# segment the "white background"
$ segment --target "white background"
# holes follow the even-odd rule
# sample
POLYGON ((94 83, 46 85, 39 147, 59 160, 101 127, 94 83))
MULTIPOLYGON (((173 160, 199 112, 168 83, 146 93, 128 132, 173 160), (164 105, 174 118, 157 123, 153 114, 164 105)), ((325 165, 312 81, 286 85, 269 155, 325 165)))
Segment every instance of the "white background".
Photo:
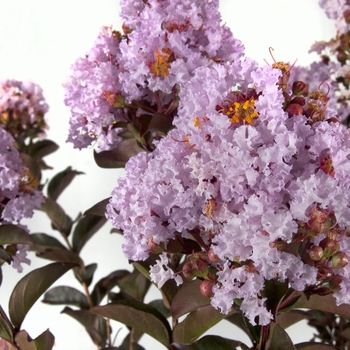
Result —
MULTIPOLYGON (((98 201, 108 197, 122 171, 99 169, 94 163, 91 149, 80 151, 65 143, 68 131, 69 110, 63 104, 64 91, 62 85, 69 72, 69 66, 92 46, 101 26, 110 25, 119 30, 121 26, 118 0, 0 0, 1 17, 0 24, 0 80, 11 78, 21 80, 29 79, 41 85, 50 108, 47 118, 50 128, 47 136, 60 145, 60 150, 46 159, 49 164, 55 167, 55 171, 61 171, 70 165, 87 174, 79 176, 60 198, 59 202, 72 217, 88 208, 98 201)), ((246 48, 246 54, 263 63, 264 58, 272 64, 268 49, 271 45, 275 49, 274 54, 277 61, 294 62, 298 57, 298 63, 306 65, 316 57, 308 55, 309 47, 317 40, 327 40, 334 35, 333 25, 319 8, 317 0, 220 0, 223 21, 230 27, 235 37, 242 40, 246 48)), ((56 337, 55 350, 91 350, 96 348, 91 342, 83 327, 68 316, 59 314, 63 307, 44 305, 38 301, 29 313, 23 325, 33 338, 48 328, 56 337)), ((94 237, 83 250, 83 257, 86 263, 99 262, 95 281, 116 269, 130 268, 121 253, 122 238, 118 235, 109 233, 111 227, 106 225, 102 231, 94 237)), ((0 289, 0 303, 6 311, 10 291, 21 276, 10 267, 3 265, 4 281, 0 289)), ((224 322, 214 328, 211 332, 232 338, 246 340, 228 324, 224 322)), ((37 214, 31 225, 32 232, 43 232, 53 234, 44 216, 37 214)), ((290 334, 296 342, 310 339, 310 333, 303 325, 291 329, 290 334)), ((146 335, 141 342, 148 349, 163 349, 161 345, 146 335)), ((67 284, 80 288, 70 272, 55 285, 67 284)), ((119 345, 125 334, 125 330, 121 330, 115 344, 119 345)), ((32 267, 40 266, 47 263, 33 261, 32 267)), ((122 326, 115 324, 113 328, 115 333, 122 326)), ((147 300, 152 300, 156 294, 154 290, 147 300)), ((24 273, 30 272, 30 267, 25 267, 24 273)))

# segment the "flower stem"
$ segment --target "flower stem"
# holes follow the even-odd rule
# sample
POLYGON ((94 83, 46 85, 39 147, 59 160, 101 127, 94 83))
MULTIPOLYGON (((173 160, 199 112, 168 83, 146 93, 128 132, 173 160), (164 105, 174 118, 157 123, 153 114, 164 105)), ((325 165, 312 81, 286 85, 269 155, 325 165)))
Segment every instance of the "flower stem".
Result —
POLYGON ((266 325, 261 327, 260 338, 257 350, 266 350, 266 345, 268 338, 270 325, 266 325))

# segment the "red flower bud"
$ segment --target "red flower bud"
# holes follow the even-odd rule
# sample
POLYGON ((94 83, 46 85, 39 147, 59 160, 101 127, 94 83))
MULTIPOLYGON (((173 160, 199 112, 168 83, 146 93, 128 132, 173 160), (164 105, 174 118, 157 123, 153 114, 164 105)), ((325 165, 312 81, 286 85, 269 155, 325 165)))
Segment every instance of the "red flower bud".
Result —
POLYGON ((343 277, 339 275, 335 275, 333 276, 332 276, 329 282, 329 287, 333 292, 335 291, 337 291, 341 288, 339 287, 343 279, 343 277))
POLYGON ((323 257, 326 258, 330 257, 337 253, 338 252, 340 247, 338 242, 335 240, 334 240, 327 237, 325 238, 318 244, 322 247, 324 252, 323 257))
POLYGON ((214 252, 212 248, 210 248, 208 252, 208 259, 213 263, 217 263, 221 261, 221 260, 214 252))
POLYGON ((182 270, 183 276, 188 279, 192 280, 196 275, 197 268, 196 264, 195 264, 191 262, 186 262, 183 267, 182 270))
POLYGON ((213 293, 212 292, 212 288, 214 284, 214 282, 210 280, 204 280, 200 285, 200 291, 202 295, 209 297, 211 297, 213 293))
POLYGON ((349 259, 347 254, 343 252, 339 252, 334 255, 333 254, 332 261, 332 266, 335 268, 342 268, 348 265, 349 259))
POLYGON ((307 84, 302 81, 295 81, 292 86, 292 91, 294 95, 305 95, 305 97, 308 93, 308 88, 307 84))
POLYGON ((290 118, 296 115, 301 115, 305 112, 304 111, 301 105, 294 103, 292 103, 287 106, 286 111, 288 114, 288 115, 290 118))
POLYGON ((305 104, 305 98, 301 96, 297 96, 295 97, 291 100, 291 104, 299 104, 300 106, 304 106, 305 104))
POLYGON ((319 261, 323 256, 323 251, 322 247, 318 246, 313 246, 309 251, 309 255, 311 259, 315 261, 319 261))

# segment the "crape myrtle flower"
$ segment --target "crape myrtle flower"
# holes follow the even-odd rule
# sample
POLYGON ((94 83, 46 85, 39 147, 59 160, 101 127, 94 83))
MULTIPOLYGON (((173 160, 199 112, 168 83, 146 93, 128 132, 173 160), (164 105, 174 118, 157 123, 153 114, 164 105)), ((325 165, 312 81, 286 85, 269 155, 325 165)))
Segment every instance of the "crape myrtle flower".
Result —
MULTIPOLYGON (((28 169, 23 163, 17 150, 14 146, 15 142, 12 136, 0 126, 0 218, 0 224, 16 224, 25 229, 20 223, 23 218, 29 218, 33 216, 33 212, 35 208, 39 208, 44 200, 42 192, 37 189, 37 181, 33 179, 28 169)), ((21 263, 27 263, 31 262, 26 257, 26 253, 29 249, 28 245, 12 245, 5 248, 13 258, 13 267, 20 272, 22 271, 21 263)))
POLYGON ((43 96, 43 92, 40 86, 30 81, 20 81, 8 79, 0 82, 0 125, 14 137, 17 143, 24 142, 28 137, 33 138, 43 135, 47 126, 44 117, 49 108, 43 96))
POLYGON ((30 265, 31 261, 27 257, 27 252, 28 252, 30 248, 28 244, 17 244, 16 247, 17 250, 15 255, 12 256, 13 261, 12 266, 13 268, 17 269, 18 272, 22 272, 23 270, 22 264, 24 263, 28 265, 30 265))
POLYGON ((0 128, 0 200, 1 220, 5 220, 8 222, 19 222, 24 218, 28 218, 32 217, 34 208, 39 208, 43 200, 43 196, 41 192, 36 189, 38 185, 35 179, 31 175, 27 167, 23 163, 18 152, 14 147, 15 142, 12 136, 2 128, 0 128))
POLYGON ((336 118, 332 109, 327 109, 326 94, 320 88, 304 97, 306 82, 288 82, 290 66, 277 62, 272 66, 259 67, 256 62, 247 59, 219 65, 214 61, 194 69, 191 79, 181 88, 178 117, 174 119, 175 128, 159 142, 152 154, 141 153, 130 159, 126 166, 126 178, 118 180, 118 186, 114 189, 106 215, 124 234, 123 252, 127 258, 134 261, 147 259, 152 252, 162 251, 161 259, 150 270, 152 280, 162 285, 170 278, 175 278, 178 284, 181 271, 186 278, 196 276, 213 284, 211 300, 212 305, 223 313, 229 313, 236 299, 242 299, 240 308, 252 324, 267 325, 273 317, 270 311, 266 309, 263 291, 266 280, 288 281, 293 290, 320 294, 333 292, 338 305, 348 301, 347 292, 349 288, 348 243, 346 231, 350 224, 348 212, 350 204, 349 178, 350 140, 349 132, 336 118), (191 252, 183 268, 173 265, 166 256, 168 243, 179 238, 195 240, 201 248, 198 252, 191 252), (297 246, 304 241, 305 251, 300 255, 291 253, 291 246, 297 246), (290 113, 289 105, 299 105, 298 113, 290 113), (211 266, 217 273, 212 273, 206 266, 211 266), (343 238, 345 243, 336 243, 343 238))
POLYGON ((146 114, 150 117, 157 115, 172 120, 176 112, 178 101, 178 92, 193 74, 193 70, 199 66, 206 66, 212 61, 220 63, 234 61, 242 55, 243 47, 240 41, 234 39, 229 29, 220 23, 220 16, 218 10, 218 0, 210 1, 164 0, 132 1, 121 1, 123 25, 123 34, 108 28, 103 28, 92 49, 87 53, 85 58, 79 58, 72 67, 71 76, 65 86, 66 90, 65 103, 71 110, 70 129, 68 141, 73 143, 75 148, 82 149, 98 141, 98 151, 113 149, 122 141, 126 124, 138 124, 141 115, 146 114))
POLYGON ((350 27, 349 25, 350 21, 350 2, 347 0, 319 0, 320 7, 324 9, 327 16, 331 19, 336 20, 336 29, 341 33, 345 33, 349 31, 350 27))

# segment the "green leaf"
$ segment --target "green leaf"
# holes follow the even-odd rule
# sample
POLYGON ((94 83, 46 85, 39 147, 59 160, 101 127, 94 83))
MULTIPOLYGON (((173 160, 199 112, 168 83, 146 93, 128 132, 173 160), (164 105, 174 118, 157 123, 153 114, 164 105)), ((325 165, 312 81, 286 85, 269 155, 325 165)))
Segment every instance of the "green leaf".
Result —
POLYGON ((301 297, 298 302, 294 305, 294 309, 300 308, 303 309, 307 309, 318 310, 328 312, 349 318, 350 318, 350 305, 344 304, 337 306, 335 299, 332 294, 324 296, 317 295, 313 295, 307 300, 306 296, 301 292, 301 297))
POLYGON ((11 342, 13 342, 13 328, 11 323, 1 306, 0 307, 0 338, 2 338, 11 342))
POLYGON ((72 305, 77 306, 82 309, 88 309, 89 305, 86 297, 83 293, 76 289, 72 287, 66 286, 58 286, 51 289, 45 293, 44 298, 41 302, 56 305, 72 305))
POLYGON ((98 281, 95 286, 91 294, 91 297, 94 302, 95 305, 98 305, 108 292, 114 287, 118 285, 118 281, 125 276, 127 276, 130 272, 126 270, 118 270, 111 273, 106 277, 105 277, 98 281))
POLYGON ((101 347, 105 346, 107 338, 107 332, 106 323, 103 317, 98 316, 93 314, 88 311, 82 310, 74 310, 68 307, 67 307, 61 312, 68 315, 75 319, 84 326, 89 335, 95 344, 101 347))
POLYGON ((171 350, 221 350, 228 349, 232 350, 237 349, 250 349, 239 341, 232 340, 228 339, 218 336, 208 335, 191 344, 182 344, 178 342, 173 343, 169 346, 171 350))
POLYGON ((118 350, 146 350, 143 347, 138 344, 137 344, 136 340, 134 343, 133 341, 130 348, 130 332, 125 338, 123 342, 118 348, 118 350))
POLYGON ((90 311, 101 316, 118 321, 128 326, 148 334, 166 346, 169 345, 171 337, 171 330, 168 322, 160 312, 151 306, 136 301, 122 300, 115 303, 102 306, 98 306, 91 309, 90 311))
POLYGON ((319 343, 309 342, 306 342, 302 343, 296 344, 296 349, 309 350, 339 350, 339 348, 331 346, 332 345, 327 345, 319 343))
POLYGON ((53 348, 54 344, 54 337, 51 332, 47 330, 41 334, 36 338, 33 341, 25 330, 22 330, 16 334, 15 339, 16 345, 22 350, 50 350, 53 348))
POLYGON ((15 336, 15 342, 17 346, 21 349, 28 350, 38 350, 35 344, 28 334, 25 330, 20 330, 15 336))
POLYGON ((64 263, 52 263, 52 264, 33 270, 21 279, 14 288, 10 297, 9 304, 9 310, 10 318, 15 327, 19 329, 27 313, 40 296, 59 278, 76 264, 64 263))
POLYGON ((159 299, 158 300, 154 300, 149 303, 149 305, 155 308, 160 312, 162 313, 165 318, 170 318, 171 316, 170 310, 165 306, 163 300, 159 299))
POLYGON ((0 246, 0 263, 4 262, 8 262, 6 263, 11 264, 12 260, 11 256, 2 248, 0 246))
POLYGON ((255 326, 251 325, 249 321, 243 316, 242 312, 241 312, 237 310, 237 313, 232 314, 228 315, 225 319, 238 327, 243 331, 245 332, 252 342, 253 343, 258 343, 260 338, 260 326, 255 326))
POLYGON ((47 214, 51 221, 54 228, 66 236, 68 236, 70 232, 72 225, 72 220, 57 203, 53 200, 49 198, 45 198, 45 202, 42 205, 40 209, 41 210, 47 214))
POLYGON ((52 333, 47 329, 46 331, 45 331, 36 338, 34 340, 35 345, 37 350, 50 350, 53 348, 55 339, 52 333))
POLYGON ((31 236, 28 232, 21 228, 16 225, 1 225, 0 228, 0 245, 7 244, 33 244, 34 242, 31 236))
POLYGON ((122 293, 126 293, 134 299, 139 301, 143 301, 144 297, 149 289, 151 284, 149 280, 142 274, 138 270, 134 269, 134 271, 125 276, 118 280, 118 285, 120 288, 122 293))
POLYGON ((111 150, 99 152, 94 151, 94 158, 97 165, 102 168, 120 168, 124 167, 126 162, 133 156, 145 150, 139 147, 136 139, 132 138, 133 139, 126 139, 120 142, 117 147, 111 150))
POLYGON ((159 131, 165 135, 173 128, 172 119, 160 113, 154 113, 152 117, 152 119, 148 127, 148 130, 155 130, 159 131))
POLYGON ((49 235, 42 233, 38 233, 34 234, 30 234, 34 241, 34 245, 31 248, 31 250, 41 252, 45 251, 48 249, 52 250, 56 249, 63 250, 67 250, 66 248, 60 241, 53 237, 49 235))
POLYGON ((292 311, 280 313, 278 316, 277 321, 277 323, 284 329, 285 329, 294 324, 304 319, 308 319, 310 316, 308 312, 307 311, 299 310, 290 310, 292 311))
POLYGON ((84 246, 91 237, 106 223, 107 219, 104 217, 93 215, 86 215, 80 219, 74 230, 73 235, 72 242, 73 248, 78 254, 84 246))
POLYGON ((193 342, 209 329, 222 320, 227 316, 215 309, 210 305, 209 305, 192 312, 180 323, 175 326, 173 332, 173 340, 177 342, 184 343, 191 343, 193 342))
POLYGON ((121 345, 119 346, 119 350, 131 350, 129 349, 136 350, 145 350, 143 347, 138 344, 138 342, 144 333, 140 332, 137 332, 135 328, 134 327, 124 339, 121 345), (132 339, 131 348, 130 345, 130 339, 132 339))
POLYGON ((266 349, 269 350, 296 350, 296 349, 292 341, 286 331, 279 325, 273 322, 270 325, 270 331, 266 349))
POLYGON ((194 252, 198 252, 202 251, 200 246, 196 241, 189 239, 184 238, 180 236, 177 236, 176 239, 169 240, 166 247, 167 252, 172 253, 190 254, 194 252))
POLYGON ((144 140, 142 138, 140 134, 140 130, 136 127, 135 123, 128 123, 126 127, 133 135, 136 140, 141 144, 143 144, 144 140))
MULTIPOLYGON (((148 130, 148 127, 151 121, 152 117, 151 115, 147 114, 142 114, 137 118, 137 122, 139 129, 139 134, 142 138, 145 135, 148 130)), ((142 139, 141 139, 138 141, 142 143, 142 139)))
POLYGON ((34 158, 40 159, 56 151, 59 147, 57 144, 50 140, 46 139, 44 140, 38 141, 28 146, 28 153, 34 158))
POLYGON ((266 280, 264 289, 262 293, 263 297, 267 297, 266 303, 266 307, 272 314, 275 321, 277 318, 277 313, 280 305, 284 297, 288 291, 288 285, 289 285, 288 281, 284 282, 280 282, 274 279, 270 279, 272 280, 266 280))
POLYGON ((200 285, 202 281, 197 279, 181 286, 181 287, 175 296, 171 304, 171 308, 172 318, 176 319, 185 314, 196 310, 202 307, 210 305, 210 298, 205 296, 200 293, 200 285))
POLYGON ((81 265, 76 267, 73 269, 74 273, 74 275, 78 281, 82 284, 86 284, 86 286, 89 286, 91 283, 93 276, 94 273, 97 267, 97 264, 93 264, 86 266, 83 265, 83 262, 81 262, 81 265))
POLYGON ((83 263, 79 255, 72 251, 55 249, 52 250, 48 249, 44 250, 46 251, 38 252, 37 255, 38 257, 49 260, 64 263, 73 263, 77 265, 83 265, 83 263))
POLYGON ((85 173, 73 170, 70 166, 63 171, 57 174, 53 177, 49 183, 47 191, 48 191, 48 197, 55 201, 56 201, 59 196, 72 181, 75 177, 76 175, 80 175, 85 173))
POLYGON ((93 206, 84 212, 84 215, 92 215, 105 217, 106 207, 109 202, 111 197, 107 197, 109 198, 104 199, 97 203, 93 206))

